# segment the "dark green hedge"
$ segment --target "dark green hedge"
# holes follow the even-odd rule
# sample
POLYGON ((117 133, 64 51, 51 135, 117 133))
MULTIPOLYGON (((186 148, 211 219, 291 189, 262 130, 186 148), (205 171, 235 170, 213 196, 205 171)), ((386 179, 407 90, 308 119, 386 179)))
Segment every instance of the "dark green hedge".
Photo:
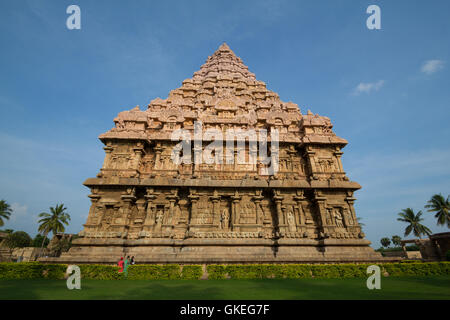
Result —
MULTIPOLYGON (((40 278, 55 279, 64 279, 68 265, 64 264, 44 264, 37 262, 23 262, 21 263, 0 263, 0 279, 36 279, 40 278)), ((118 267, 105 265, 79 265, 82 279, 114 280, 118 280, 124 277, 118 273, 118 267)))
MULTIPOLYGON (((339 264, 317 265, 299 264, 295 265, 280 264, 282 265, 207 265, 208 279, 250 279, 273 278, 289 278, 293 279, 304 278, 342 278, 365 277, 369 276, 366 272, 368 266, 373 264, 339 264)), ((450 263, 446 262, 440 262, 426 263, 416 262, 414 263, 392 263, 378 264, 381 268, 383 274, 391 276, 418 276, 441 275, 450 275, 450 263)))
POLYGON ((436 262, 434 263, 395 263, 387 264, 383 265, 385 271, 391 276, 420 276, 443 275, 450 275, 450 262, 436 262))
MULTIPOLYGON (((201 265, 187 265, 182 268, 178 265, 134 265, 128 267, 128 276, 126 279, 135 280, 173 279, 200 279, 203 273, 201 265)), ((0 279, 36 279, 40 278, 55 279, 64 279, 68 264, 44 264, 37 262, 24 262, 22 263, 0 263, 0 279)), ((90 265, 80 264, 81 278, 84 279, 109 280, 118 280, 125 279, 124 274, 118 272, 118 267, 110 265, 90 265)))
POLYGON ((43 264, 36 262, 25 262, 23 263, 0 263, 0 279, 34 279, 38 278, 57 279, 64 279, 64 275, 68 265, 56 264, 43 264))
MULTIPOLYGON (((304 278, 336 278, 367 277, 366 270, 370 264, 337 264, 319 265, 297 264, 253 264, 251 265, 207 265, 207 271, 208 279, 251 279, 274 278, 280 279, 285 278, 295 279, 304 278)), ((131 280, 180 279, 200 279, 204 273, 201 265, 187 265, 183 266, 170 264, 171 265, 133 265, 128 268, 128 278, 118 272, 118 267, 109 265, 79 265, 82 279, 114 280, 127 279, 131 280)), ((53 279, 64 279, 67 265, 61 264, 44 264, 37 262, 24 262, 22 263, 0 263, 0 279, 36 279, 40 278, 53 279)), ((377 264, 381 267, 383 275, 396 276, 417 276, 450 275, 450 262, 435 262, 429 263, 409 262, 407 263, 393 263, 377 264)))
POLYGON ((202 278, 203 272, 202 266, 198 265, 185 265, 184 267, 183 265, 181 276, 182 279, 190 280, 194 280, 202 278))
POLYGON ((133 265, 128 268, 128 279, 135 280, 167 280, 174 279, 191 280, 200 279, 203 273, 202 267, 199 265, 187 265, 183 266, 170 264, 171 265, 133 265))
POLYGON ((88 265, 80 264, 79 267, 80 267, 81 277, 83 279, 106 280, 119 280, 124 279, 124 274, 118 272, 118 266, 106 265, 88 265))

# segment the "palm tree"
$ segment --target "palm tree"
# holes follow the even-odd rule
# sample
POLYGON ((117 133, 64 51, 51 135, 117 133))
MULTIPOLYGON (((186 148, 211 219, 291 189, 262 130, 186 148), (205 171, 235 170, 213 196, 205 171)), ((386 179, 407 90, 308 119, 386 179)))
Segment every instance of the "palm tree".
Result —
POLYGON ((12 210, 9 204, 4 200, 0 200, 0 226, 3 226, 4 224, 4 220, 2 219, 8 220, 12 212, 12 210))
POLYGON ((391 243, 391 240, 389 238, 385 237, 381 239, 380 242, 382 245, 382 246, 387 248, 391 243))
POLYGON ((396 235, 395 235, 390 239, 392 239, 392 243, 396 246, 400 246, 401 244, 401 240, 402 240, 400 236, 396 235))
POLYGON ((39 220, 39 226, 38 230, 44 237, 41 247, 40 253, 42 253, 43 247, 49 233, 52 232, 55 234, 59 232, 64 232, 65 228, 64 224, 67 226, 70 220, 70 215, 64 211, 68 209, 64 207, 64 204, 57 205, 54 207, 50 207, 50 213, 44 212, 40 213, 39 215, 42 219, 39 220))
POLYGON ((447 224, 447 227, 450 228, 450 206, 449 195, 446 200, 441 194, 436 194, 432 196, 432 197, 427 203, 429 204, 425 205, 425 208, 428 208, 428 212, 436 212, 435 217, 436 219, 437 217, 437 225, 443 225, 447 224))
POLYGON ((405 228, 405 236, 408 236, 412 232, 417 237, 421 238, 421 235, 429 235, 432 233, 430 229, 420 223, 424 219, 420 217, 422 216, 422 210, 415 214, 412 208, 407 208, 402 210, 403 211, 397 214, 400 216, 397 220, 403 222, 410 224, 405 228))

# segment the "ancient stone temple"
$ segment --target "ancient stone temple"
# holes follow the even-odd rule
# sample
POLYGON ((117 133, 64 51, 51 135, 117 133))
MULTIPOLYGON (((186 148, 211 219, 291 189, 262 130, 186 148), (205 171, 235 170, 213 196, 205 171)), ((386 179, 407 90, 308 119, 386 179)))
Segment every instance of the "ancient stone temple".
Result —
POLYGON ((303 115, 296 103, 281 101, 277 94, 267 89, 265 83, 256 78, 226 44, 223 44, 190 79, 184 80, 181 87, 171 91, 166 99, 155 98, 144 111, 138 107, 122 112, 114 119, 115 127, 98 137, 104 143, 105 159, 97 177, 87 179, 84 184, 91 190, 90 199, 92 203, 88 218, 73 247, 58 259, 62 262, 76 262, 115 263, 123 255, 135 256, 137 263, 266 263, 375 261, 382 257, 373 251, 360 228, 354 208, 354 192, 361 186, 347 177, 341 162, 342 150, 348 141, 335 135, 329 118, 308 112, 303 115), (212 151, 212 157, 224 161, 188 161, 176 162, 174 156, 182 139, 194 158, 203 152, 213 138, 205 132, 212 129, 233 147, 238 140, 238 135, 230 136, 225 132, 267 132, 266 147, 271 163, 261 161, 260 149, 264 144, 249 143, 255 139, 249 136, 243 148, 231 148, 227 144, 224 153, 212 151), (185 138, 173 139, 175 132, 192 133, 192 142, 185 138), (236 159, 241 156, 255 160, 241 163, 236 159), (271 136, 271 132, 278 132, 277 141, 271 136), (274 164, 277 170, 267 170, 274 164))

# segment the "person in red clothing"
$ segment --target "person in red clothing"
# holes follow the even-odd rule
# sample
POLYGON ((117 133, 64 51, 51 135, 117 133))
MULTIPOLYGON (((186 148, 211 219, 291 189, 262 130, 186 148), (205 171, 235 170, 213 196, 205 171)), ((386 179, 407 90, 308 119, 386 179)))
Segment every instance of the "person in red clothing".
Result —
POLYGON ((119 273, 122 273, 124 270, 124 264, 123 257, 121 257, 120 261, 118 263, 119 269, 119 273))

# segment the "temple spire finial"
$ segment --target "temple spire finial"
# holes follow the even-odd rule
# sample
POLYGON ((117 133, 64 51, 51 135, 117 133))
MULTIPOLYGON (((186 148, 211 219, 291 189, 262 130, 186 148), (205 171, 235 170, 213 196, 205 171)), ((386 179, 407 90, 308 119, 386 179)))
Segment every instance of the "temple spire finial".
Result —
POLYGON ((249 80, 256 80, 255 75, 248 70, 248 68, 242 61, 231 49, 224 41, 219 47, 212 55, 208 57, 207 61, 201 66, 200 70, 194 73, 193 79, 203 79, 207 77, 216 77, 219 75, 228 75, 233 77, 242 78, 249 80))
POLYGON ((229 50, 231 51, 230 47, 228 46, 226 42, 224 42, 220 45, 219 50, 229 50))

